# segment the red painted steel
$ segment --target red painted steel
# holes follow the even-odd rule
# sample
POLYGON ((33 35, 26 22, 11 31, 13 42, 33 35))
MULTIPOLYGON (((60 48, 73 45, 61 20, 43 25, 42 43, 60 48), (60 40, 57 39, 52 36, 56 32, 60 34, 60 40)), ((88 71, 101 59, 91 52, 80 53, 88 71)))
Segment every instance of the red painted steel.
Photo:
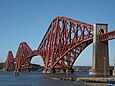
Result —
POLYGON ((87 46, 92 42, 93 32, 93 25, 88 24, 78 21, 68 18, 64 17, 63 17, 56 17, 51 23, 41 43, 38 48, 42 53, 42 55, 41 55, 44 60, 45 64, 45 68, 49 68, 50 69, 56 68, 71 69, 76 59, 79 55, 85 48, 87 46))
POLYGON ((8 54, 5 64, 5 70, 14 70, 14 61, 15 61, 14 57, 11 50, 10 52, 9 50, 8 54))
POLYGON ((32 50, 31 49, 26 42, 22 42, 19 46, 18 49, 15 60, 16 60, 16 64, 15 69, 16 71, 23 70, 28 70, 29 68, 29 63, 30 65, 31 58, 30 58, 25 61, 23 60, 26 58, 30 55, 32 54, 32 50))
POLYGON ((105 41, 115 39, 115 31, 113 31, 100 35, 99 36, 100 41, 105 41))
MULTIPOLYGON (((73 65, 75 61, 83 50, 90 44, 92 43, 93 39, 93 25, 82 22, 68 18, 64 17, 56 17, 51 23, 37 50, 32 51, 31 49, 26 42, 22 42, 19 47, 16 56, 16 66, 15 68, 17 71, 22 70, 28 69, 29 67, 30 62, 33 56, 40 55, 42 58, 46 69, 66 69, 71 70, 73 65)), ((115 38, 115 31, 114 31, 100 35, 99 36, 100 41, 105 41, 110 40, 115 38)))
MULTIPOLYGON (((69 18, 63 17, 56 17, 51 23, 43 39, 38 48, 42 53, 42 55, 41 55, 44 60, 45 64, 45 67, 50 69, 57 68, 71 69, 75 61, 78 57, 81 52, 91 43, 92 43, 93 37, 93 25, 88 24, 78 21, 69 18)), ((110 38, 110 36, 107 37, 105 41, 110 39, 114 38, 113 34, 110 38)), ((110 35, 113 33, 107 33, 110 35)), ((103 41, 102 39, 101 41, 103 41)))

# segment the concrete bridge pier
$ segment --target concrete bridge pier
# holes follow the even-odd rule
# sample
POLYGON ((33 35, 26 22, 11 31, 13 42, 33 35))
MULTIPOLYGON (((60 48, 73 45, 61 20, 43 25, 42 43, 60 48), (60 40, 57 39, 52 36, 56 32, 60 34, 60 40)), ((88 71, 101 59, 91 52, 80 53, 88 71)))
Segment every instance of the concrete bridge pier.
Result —
POLYGON ((114 64, 113 76, 115 76, 115 66, 114 64))
POLYGON ((75 71, 72 69, 62 69, 61 68, 60 73, 73 73, 75 71))
POLYGON ((45 69, 41 72, 43 73, 47 73, 47 69, 45 69))
POLYGON ((93 55, 92 62, 92 67, 89 72, 90 75, 99 76, 109 76, 110 74, 109 59, 109 54, 108 45, 108 41, 102 42, 100 42, 99 37, 97 35, 106 33, 107 31, 108 33, 108 24, 96 24, 94 25, 94 29, 93 44, 93 53, 92 57, 93 55))
POLYGON ((68 69, 60 69, 59 71, 58 69, 56 70, 56 69, 48 69, 48 68, 46 68, 42 71, 42 73, 56 73, 56 72, 60 72, 60 73, 73 73, 73 69, 69 70, 68 69), (57 70, 58 70, 58 71, 57 70))
POLYGON ((55 73, 55 70, 53 69, 49 69, 45 68, 42 72, 43 73, 55 73))
POLYGON ((73 73, 75 71, 72 69, 66 69, 66 73, 73 73))
POLYGON ((65 73, 66 70, 62 69, 61 68, 60 73, 65 73))

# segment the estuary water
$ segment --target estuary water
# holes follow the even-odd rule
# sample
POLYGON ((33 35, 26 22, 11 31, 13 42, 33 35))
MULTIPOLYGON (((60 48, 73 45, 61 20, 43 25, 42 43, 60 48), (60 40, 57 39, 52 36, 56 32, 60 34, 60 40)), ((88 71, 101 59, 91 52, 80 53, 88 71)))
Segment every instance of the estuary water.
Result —
POLYGON ((57 80, 53 80, 52 77, 69 77, 67 76, 76 77, 80 77, 80 75, 84 76, 82 75, 86 76, 89 74, 87 73, 80 73, 68 74, 70 75, 66 74, 44 74, 37 72, 21 72, 20 71, 19 76, 15 76, 14 77, 13 72, 0 72, 0 86, 86 86, 81 83, 70 81, 57 80))

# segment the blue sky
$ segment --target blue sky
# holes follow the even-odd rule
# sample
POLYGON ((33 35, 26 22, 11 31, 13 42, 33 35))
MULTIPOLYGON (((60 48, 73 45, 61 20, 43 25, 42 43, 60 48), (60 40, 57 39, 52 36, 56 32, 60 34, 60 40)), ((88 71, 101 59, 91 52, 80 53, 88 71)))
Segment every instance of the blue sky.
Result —
MULTIPOLYGON (((4 62, 7 56, 8 51, 11 49, 15 57, 15 55, 17 50, 20 43, 24 41, 28 43, 30 47, 34 50, 38 48, 39 44, 41 41, 49 25, 53 19, 57 16, 63 16, 71 18, 91 24, 100 23, 105 23, 109 24, 109 31, 115 30, 115 0, 0 0, 0 62, 4 62)), ((85 51, 84 50, 76 61, 74 65, 92 65, 92 44, 86 48, 85 51)), ((109 40, 110 63, 113 64, 113 58, 115 55, 115 40, 111 40, 110 42, 109 40)), ((35 57, 32 59, 32 63, 37 63, 43 65, 43 63, 41 57, 35 57)))

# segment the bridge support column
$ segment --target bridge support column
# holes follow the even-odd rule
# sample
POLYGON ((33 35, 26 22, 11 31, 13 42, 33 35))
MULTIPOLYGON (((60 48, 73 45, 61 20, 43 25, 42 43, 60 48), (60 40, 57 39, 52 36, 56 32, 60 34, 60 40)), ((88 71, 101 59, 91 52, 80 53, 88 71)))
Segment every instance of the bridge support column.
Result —
POLYGON ((65 73, 65 71, 66 70, 62 69, 61 68, 60 73, 65 73))
POLYGON ((44 73, 55 73, 55 70, 53 69, 45 69, 41 72, 44 73))
POLYGON ((47 73, 47 69, 45 69, 41 72, 43 73, 47 73))
POLYGON ((108 44, 108 41, 102 42, 100 42, 99 37, 97 35, 106 33, 108 30, 108 25, 106 24, 96 24, 94 25, 94 29, 93 44, 93 53, 92 57, 93 55, 92 63, 92 67, 89 72, 90 75, 101 76, 109 76, 110 75, 109 60, 108 44))
POLYGON ((115 76, 115 66, 114 64, 113 76, 115 76))
POLYGON ((70 70, 66 69, 66 73, 73 73, 75 71, 72 69, 68 69, 70 70))
POLYGON ((55 70, 53 69, 49 69, 48 68, 47 73, 55 73, 55 70))

